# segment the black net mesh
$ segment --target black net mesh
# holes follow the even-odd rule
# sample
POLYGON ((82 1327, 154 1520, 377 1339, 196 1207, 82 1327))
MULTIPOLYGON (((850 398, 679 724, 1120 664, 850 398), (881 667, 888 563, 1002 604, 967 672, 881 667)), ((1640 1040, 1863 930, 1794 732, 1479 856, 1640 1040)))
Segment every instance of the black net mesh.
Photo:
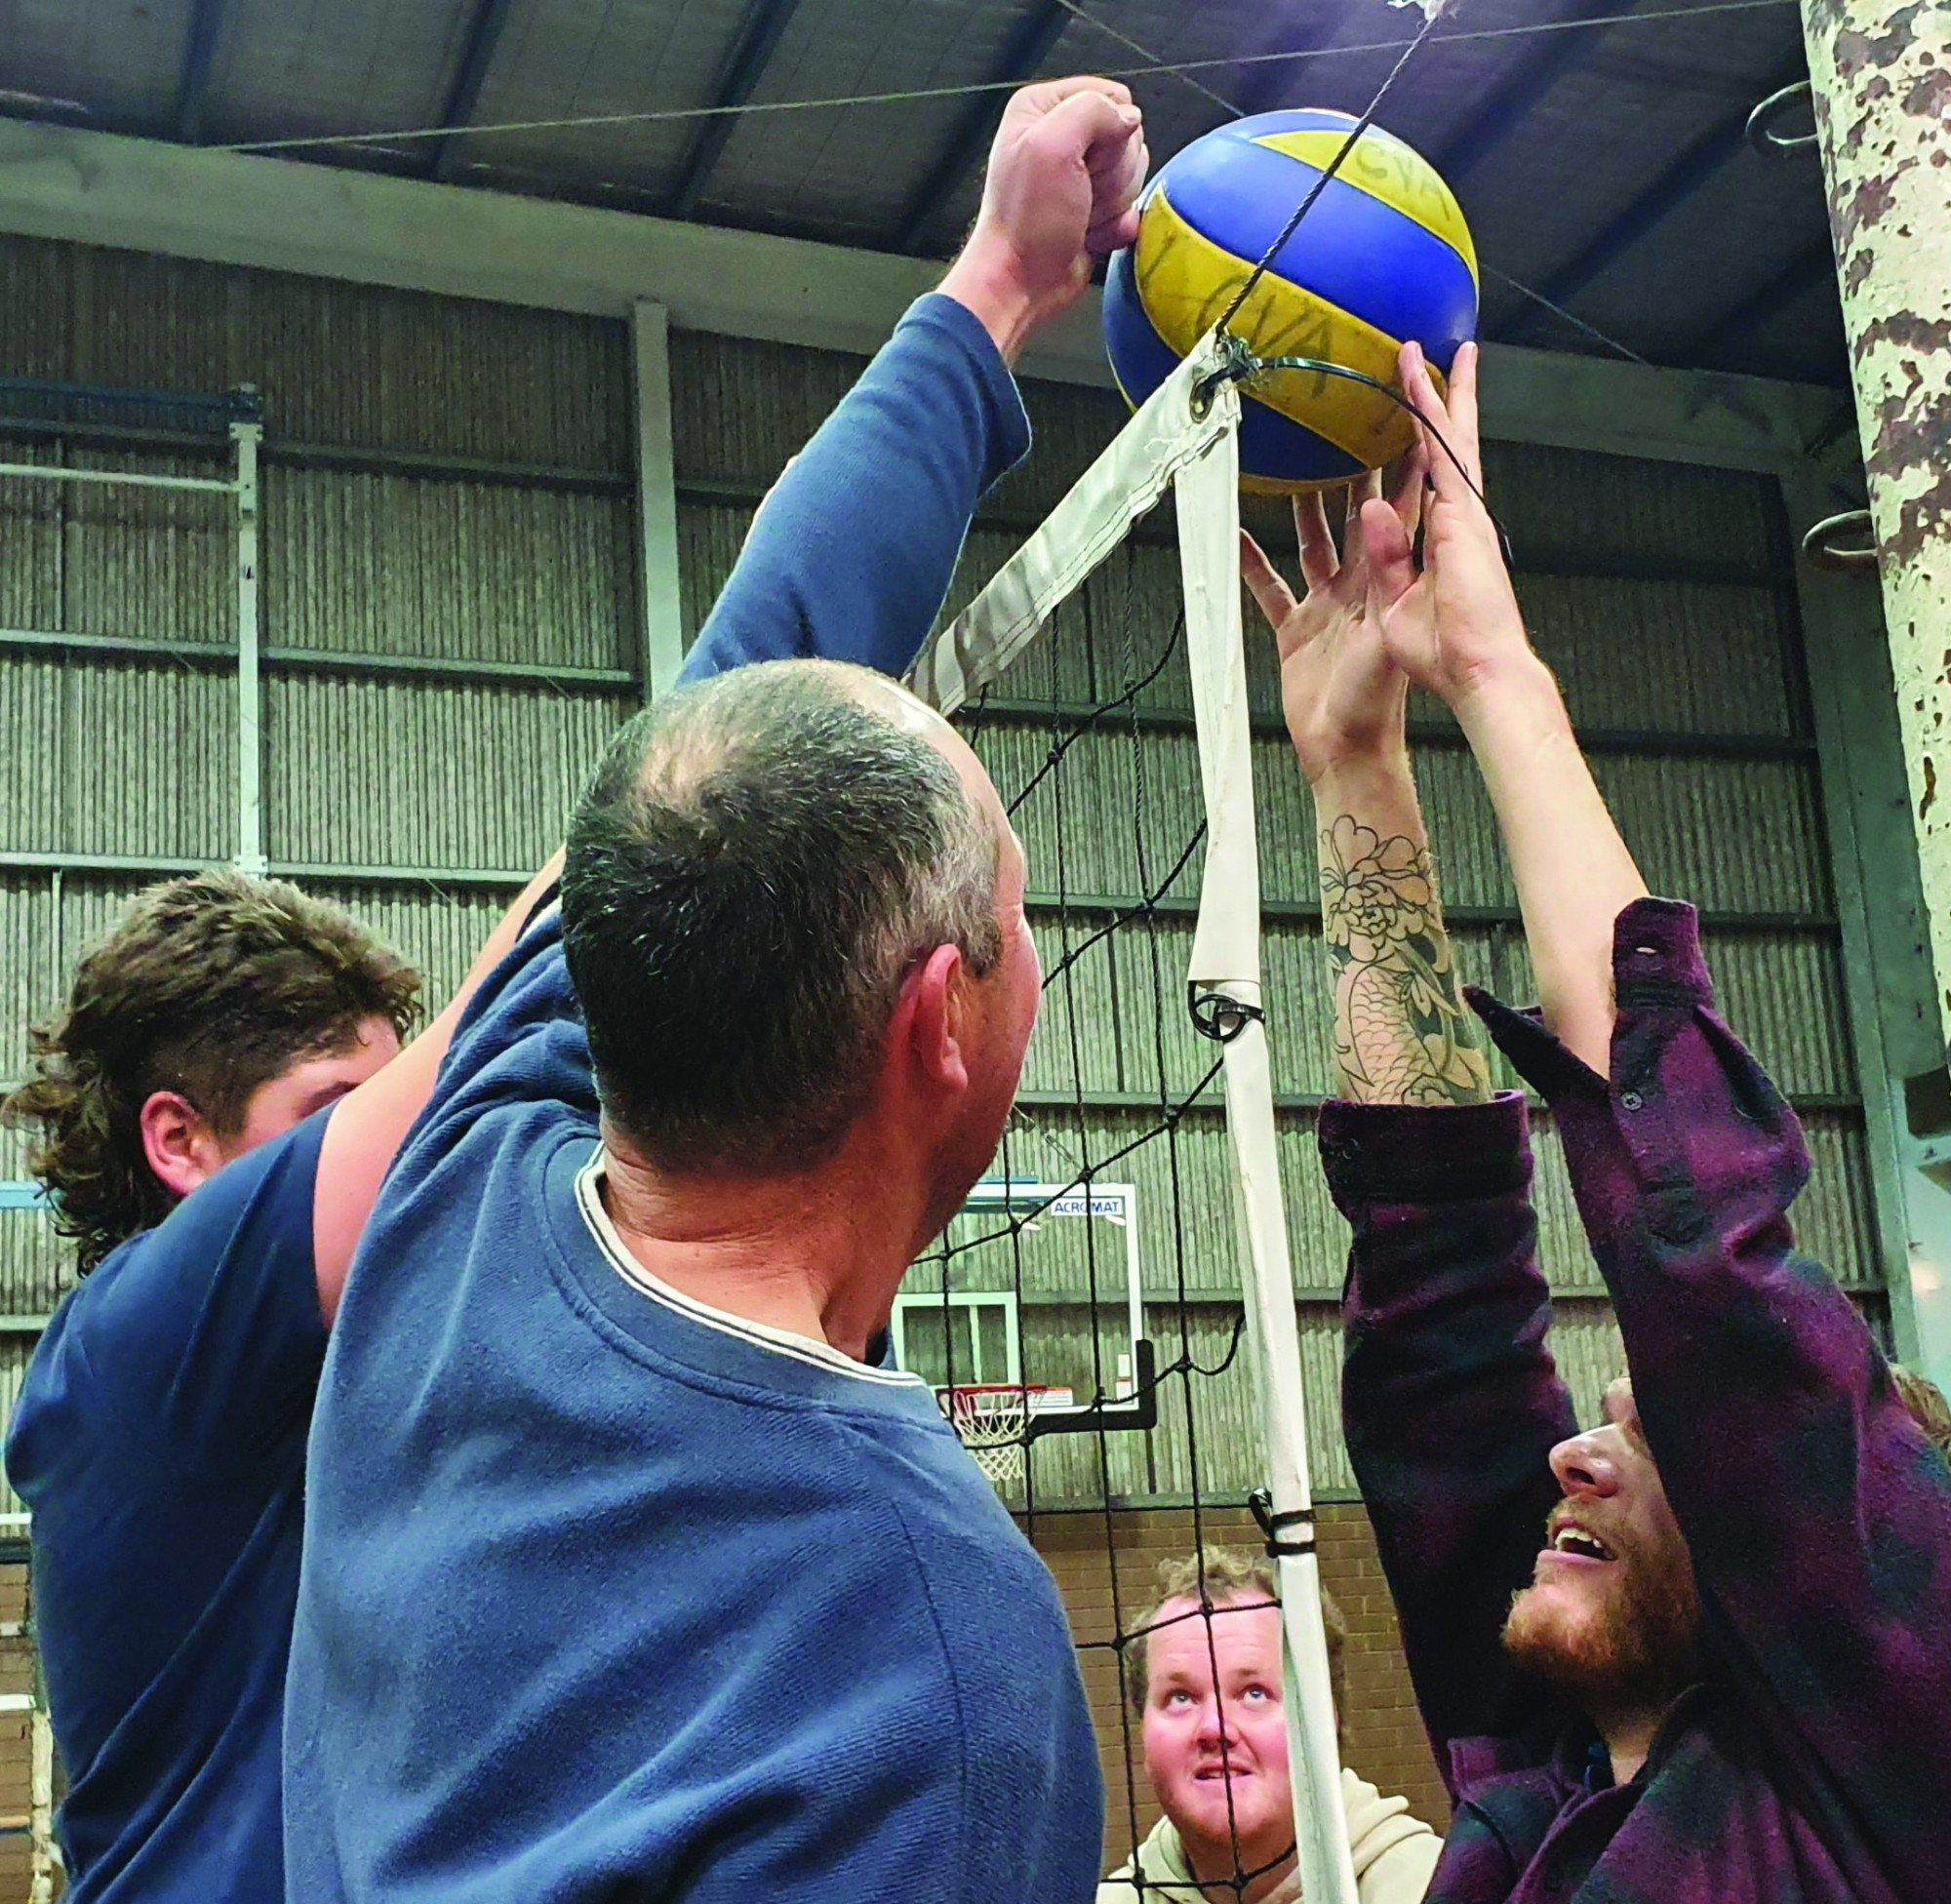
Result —
MULTIPOLYGON (((1021 1463, 983 1461, 1034 1543, 1069 1556, 1069 1605, 1107 1775, 1107 1861, 1120 1864, 1157 1819, 1142 1742, 1147 1639, 1198 1621, 1211 1683, 1221 1681, 1214 1629, 1271 1597, 1271 1571, 1243 1530, 1243 1503, 1259 1477, 1261 1431, 1244 1347, 1245 1318, 1232 1228, 1232 1185, 1217 1089, 1221 1046, 1193 1027, 1185 988, 1205 833, 1176 559, 1168 521, 1154 520, 1104 565, 1015 664, 959 716, 1026 844, 1030 919, 1046 968, 1041 1019, 993 1177, 906 1280, 899 1312, 903 1363, 944 1390, 976 1384, 994 1392, 1021 1463), (1132 1533, 1148 1514, 1172 1531, 1163 1557, 1132 1533), (1159 1560, 1176 1561, 1176 1597, 1160 1611, 1159 1560), (1140 1320, 1131 1321, 1135 1262, 1140 1320)), ((1229 1867, 1199 1887, 1212 1896, 1238 1895, 1292 1851, 1291 1818, 1272 1855, 1250 1831, 1232 1829, 1229 1867)), ((1219 1781, 1228 1811, 1252 1746, 1231 1736, 1204 1748, 1236 1775, 1219 1781)), ((1270 1688, 1279 1729, 1278 1643, 1270 1688)), ((1157 1885, 1137 1871, 1133 1888, 1157 1896, 1157 1885)))

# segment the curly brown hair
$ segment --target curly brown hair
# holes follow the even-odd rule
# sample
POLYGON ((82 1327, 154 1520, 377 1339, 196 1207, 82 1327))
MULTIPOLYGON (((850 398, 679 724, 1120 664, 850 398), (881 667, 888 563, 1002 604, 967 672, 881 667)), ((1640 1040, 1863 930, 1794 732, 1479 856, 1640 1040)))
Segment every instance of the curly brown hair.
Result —
POLYGON ((1951 1459, 1951 1406, 1937 1386, 1923 1374, 1900 1365, 1891 1365, 1891 1373, 1900 1399, 1908 1413, 1939 1452, 1951 1459))
MULTIPOLYGON (((1166 1605, 1185 1598, 1216 1607, 1236 1604, 1280 1603, 1279 1581, 1273 1561, 1259 1552, 1211 1545, 1200 1552, 1160 1562, 1151 1603, 1133 1628, 1124 1649, 1126 1694, 1135 1718, 1142 1719, 1149 1695, 1148 1634, 1166 1605)), ((1320 1596, 1334 1698, 1337 1716, 1345 1711, 1343 1673, 1347 1627, 1338 1606, 1324 1586, 1320 1596)))
POLYGON ((28 1166, 50 1193, 56 1228, 76 1241, 82 1274, 127 1238, 163 1220, 178 1200, 147 1167, 140 1126, 141 1107, 158 1089, 179 1091, 222 1137, 236 1134, 255 1091, 299 1060, 337 1051, 353 1041, 362 1020, 383 1017, 404 1037, 419 1014, 420 975, 336 906, 282 882, 213 870, 166 882, 138 893, 109 936, 82 958, 63 1012, 30 1033, 34 1074, 0 1105, 0 1119, 36 1130, 28 1166))

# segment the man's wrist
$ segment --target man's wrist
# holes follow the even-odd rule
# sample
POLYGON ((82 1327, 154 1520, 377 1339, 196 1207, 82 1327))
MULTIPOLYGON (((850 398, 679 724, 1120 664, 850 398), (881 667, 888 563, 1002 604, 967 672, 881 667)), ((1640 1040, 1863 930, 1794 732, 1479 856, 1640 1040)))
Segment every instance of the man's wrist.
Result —
POLYGON ((1351 813, 1358 814, 1379 805, 1396 803, 1405 794, 1414 802, 1414 778, 1406 748, 1398 743, 1380 750, 1352 752, 1336 757, 1307 777, 1318 813, 1330 817, 1351 813))
POLYGON ((1524 651, 1476 673, 1466 690, 1450 700, 1450 706, 1474 750, 1481 753, 1486 745, 1550 741, 1573 735, 1572 725, 1556 678, 1543 661, 1527 647, 1524 651))
POLYGON ((978 226, 936 289, 968 308, 989 334, 1004 361, 1013 369, 1026 340, 1044 315, 1038 301, 1024 285, 1008 243, 985 232, 978 226))

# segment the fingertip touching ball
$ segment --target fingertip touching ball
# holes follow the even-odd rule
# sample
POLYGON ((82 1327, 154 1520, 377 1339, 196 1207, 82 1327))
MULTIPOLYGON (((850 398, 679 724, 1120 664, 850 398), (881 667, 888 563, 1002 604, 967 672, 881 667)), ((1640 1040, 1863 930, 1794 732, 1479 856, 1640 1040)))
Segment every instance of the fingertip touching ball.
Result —
MULTIPOLYGON (((1371 126, 1284 246, 1229 328, 1256 357, 1305 356, 1359 371, 1394 386, 1401 343, 1417 340, 1436 372, 1447 373, 1460 344, 1474 335, 1479 303, 1473 243, 1454 196, 1430 165, 1403 141, 1371 126)), ((1186 146, 1165 166, 1143 194, 1139 239, 1112 260, 1104 298, 1104 330, 1113 372, 1129 402, 1140 405, 1214 326, 1357 123, 1345 113, 1308 109, 1258 114, 1222 127, 1186 146)), ((1266 372, 1245 384, 1240 443, 1243 488, 1279 494, 1339 483, 1402 456, 1413 441, 1413 420, 1398 404, 1367 385, 1314 372, 1266 372)))

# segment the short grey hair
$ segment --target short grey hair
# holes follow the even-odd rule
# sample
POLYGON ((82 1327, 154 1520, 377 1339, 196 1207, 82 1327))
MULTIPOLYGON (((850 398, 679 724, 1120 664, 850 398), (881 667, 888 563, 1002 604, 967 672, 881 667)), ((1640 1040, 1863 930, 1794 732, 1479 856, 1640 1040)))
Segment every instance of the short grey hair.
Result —
POLYGON ((881 678, 833 663, 798 661, 752 665, 675 692, 623 727, 574 815, 563 884, 564 935, 607 1114, 656 1168, 703 1173, 805 1168, 831 1154, 863 1109, 879 1065, 880 1042, 909 971, 938 945, 954 944, 979 977, 1000 958, 997 831, 938 749, 875 707, 881 678))

